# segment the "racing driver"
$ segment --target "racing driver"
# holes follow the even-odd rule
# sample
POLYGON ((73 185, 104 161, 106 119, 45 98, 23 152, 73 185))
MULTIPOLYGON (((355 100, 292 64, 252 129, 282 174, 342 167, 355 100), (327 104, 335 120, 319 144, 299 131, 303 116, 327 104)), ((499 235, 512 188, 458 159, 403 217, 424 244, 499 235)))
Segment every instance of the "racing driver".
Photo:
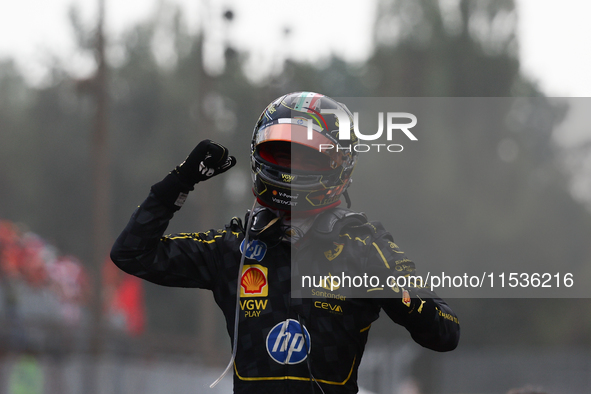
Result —
POLYGON ((350 207, 347 191, 357 159, 353 127, 347 147, 340 143, 338 114, 353 117, 344 105, 326 96, 310 92, 297 92, 280 97, 267 106, 255 125, 251 145, 251 165, 255 203, 242 220, 234 216, 223 229, 164 236, 168 224, 195 186, 232 168, 237 163, 225 147, 210 140, 201 141, 184 161, 159 182, 153 185, 147 199, 137 208, 112 248, 111 259, 123 271, 159 285, 210 289, 224 315, 233 353, 226 371, 233 370, 235 393, 277 394, 286 393, 358 393, 357 374, 371 326, 382 309, 390 319, 406 328, 415 342, 427 348, 441 352, 453 350, 458 345, 460 330, 457 317, 445 302, 420 282, 362 290, 369 296, 350 293, 345 283, 333 283, 340 273, 364 272, 384 278, 414 275, 415 266, 403 253, 380 223, 368 221, 365 215, 340 206, 342 196, 350 207), (305 274, 324 276, 325 281, 314 281, 310 287, 292 287, 305 274))

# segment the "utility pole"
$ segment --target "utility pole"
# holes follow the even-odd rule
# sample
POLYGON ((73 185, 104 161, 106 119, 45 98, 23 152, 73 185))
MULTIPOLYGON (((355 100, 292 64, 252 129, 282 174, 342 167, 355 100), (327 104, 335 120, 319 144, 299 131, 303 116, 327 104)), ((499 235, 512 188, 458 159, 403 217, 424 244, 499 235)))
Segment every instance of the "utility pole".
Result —
POLYGON ((98 0, 98 18, 95 48, 95 56, 97 64, 97 68, 93 83, 93 93, 96 105, 95 110, 94 128, 91 141, 92 177, 93 198, 92 203, 92 264, 91 273, 92 277, 91 320, 92 325, 90 330, 89 347, 89 363, 87 371, 85 392, 89 394, 98 393, 98 368, 104 340, 103 299, 102 267, 108 255, 110 240, 110 219, 111 215, 110 202, 110 189, 108 135, 108 93, 107 66, 105 56, 105 39, 104 30, 105 8, 105 0, 98 0))
MULTIPOLYGON (((214 301, 210 294, 201 294, 199 307, 197 312, 198 322, 198 337, 199 351, 207 362, 209 364, 219 364, 220 360, 220 353, 216 346, 216 337, 218 329, 215 318, 216 310, 216 306, 214 301)), ((198 68, 199 72, 198 99, 198 110, 197 135, 202 136, 205 130, 212 130, 214 126, 206 113, 205 100, 208 94, 214 89, 213 84, 213 78, 205 72, 203 53, 204 36, 201 32, 200 40, 201 52, 201 63, 198 68)), ((213 210, 209 209, 201 209, 199 213, 199 222, 198 224, 200 228, 209 228, 214 222, 214 217, 213 210)), ((211 201, 212 196, 208 187, 196 188, 195 193, 199 201, 211 201)))

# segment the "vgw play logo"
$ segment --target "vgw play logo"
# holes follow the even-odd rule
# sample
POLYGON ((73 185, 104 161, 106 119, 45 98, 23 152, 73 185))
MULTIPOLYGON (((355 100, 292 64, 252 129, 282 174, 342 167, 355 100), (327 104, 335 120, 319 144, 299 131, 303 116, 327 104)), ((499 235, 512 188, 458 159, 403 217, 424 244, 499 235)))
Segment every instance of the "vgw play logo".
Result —
POLYGON ((267 337, 266 341, 266 345, 268 353, 273 360, 280 364, 296 364, 305 360, 310 351, 310 336, 307 329, 297 321, 292 319, 287 320, 279 323, 272 328, 267 337))
MULTIPOLYGON (((411 113, 401 112, 387 112, 385 117, 386 119, 386 133, 387 141, 391 142, 395 131, 401 131, 412 141, 418 140, 414 134, 409 130, 417 125, 417 119, 415 115, 411 113), (411 122, 399 123, 398 119, 406 119, 411 122)), ((404 147, 400 144, 373 143, 369 144, 363 143, 358 143, 341 146, 330 144, 319 144, 319 152, 333 149, 349 151, 352 149, 357 152, 367 152, 371 150, 394 152, 401 152, 404 147)), ((325 122, 321 114, 333 114, 337 117, 339 125, 338 139, 341 141, 351 141, 351 128, 350 117, 344 110, 336 109, 321 109, 320 112, 314 111, 325 122)), ((359 116, 358 112, 353 112, 353 130, 355 137, 361 141, 374 141, 380 138, 384 132, 384 112, 378 112, 378 131, 374 134, 362 134, 359 130, 359 116)), ((313 140, 313 123, 311 119, 307 120, 307 140, 313 140)))

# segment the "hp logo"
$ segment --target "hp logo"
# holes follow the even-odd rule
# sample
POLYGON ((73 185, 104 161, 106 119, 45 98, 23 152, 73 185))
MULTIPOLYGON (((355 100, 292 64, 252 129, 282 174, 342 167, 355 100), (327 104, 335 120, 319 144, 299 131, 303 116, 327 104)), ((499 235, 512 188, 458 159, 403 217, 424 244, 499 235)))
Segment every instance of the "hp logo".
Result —
POLYGON ((310 350, 311 343, 309 333, 305 326, 300 325, 298 321, 291 319, 279 323, 272 328, 267 337, 266 344, 268 353, 273 360, 280 364, 296 364, 305 360, 310 350))

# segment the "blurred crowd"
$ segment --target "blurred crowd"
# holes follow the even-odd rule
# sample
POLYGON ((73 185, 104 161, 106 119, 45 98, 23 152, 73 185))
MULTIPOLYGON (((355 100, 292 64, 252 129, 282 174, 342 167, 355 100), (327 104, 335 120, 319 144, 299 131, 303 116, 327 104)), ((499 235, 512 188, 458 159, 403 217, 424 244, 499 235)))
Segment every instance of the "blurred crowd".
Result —
MULTIPOLYGON (((56 247, 35 233, 7 220, 0 220, 0 309, 7 318, 18 316, 27 320, 37 316, 25 316, 30 308, 30 294, 40 294, 43 301, 58 301, 43 303, 44 316, 50 315, 53 320, 68 324, 79 324, 90 302, 91 288, 90 274, 82 262, 76 256, 60 254, 56 247), (54 310, 56 304, 58 311, 54 310)), ((103 278, 103 289, 104 313, 110 327, 125 330, 130 334, 135 335, 142 333, 145 326, 144 300, 142 285, 139 279, 123 274, 107 259, 104 264, 102 272, 103 278)))
POLYGON ((79 321, 81 314, 81 308, 88 299, 89 281, 88 274, 84 266, 76 257, 69 255, 60 255, 55 247, 33 232, 20 228, 17 224, 4 220, 0 220, 0 274, 5 299, 4 303, 9 305, 16 301, 11 301, 10 288, 13 283, 17 282, 24 283, 30 288, 48 291, 59 300, 61 317, 72 324, 79 321))

